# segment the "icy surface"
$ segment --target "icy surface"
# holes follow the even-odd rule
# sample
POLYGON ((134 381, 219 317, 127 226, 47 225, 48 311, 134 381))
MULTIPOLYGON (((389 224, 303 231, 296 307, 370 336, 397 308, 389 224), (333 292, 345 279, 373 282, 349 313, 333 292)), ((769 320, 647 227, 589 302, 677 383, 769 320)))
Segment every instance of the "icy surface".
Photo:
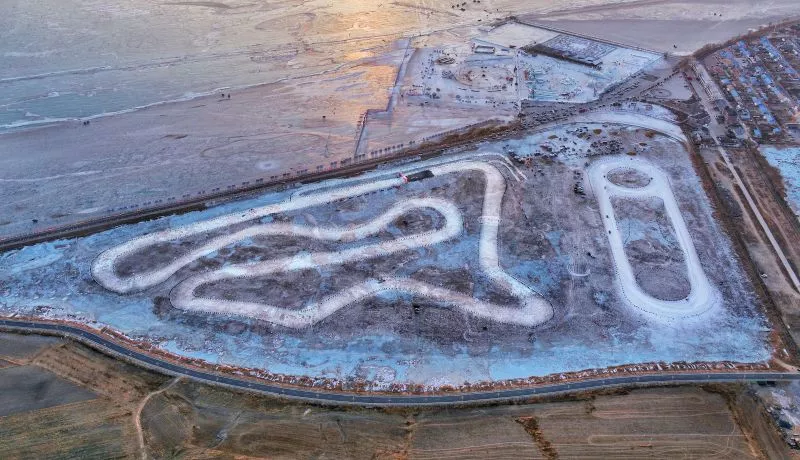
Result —
POLYGON ((784 148, 764 147, 760 149, 771 165, 779 170, 781 174, 786 192, 786 198, 796 215, 800 218, 800 147, 784 148))

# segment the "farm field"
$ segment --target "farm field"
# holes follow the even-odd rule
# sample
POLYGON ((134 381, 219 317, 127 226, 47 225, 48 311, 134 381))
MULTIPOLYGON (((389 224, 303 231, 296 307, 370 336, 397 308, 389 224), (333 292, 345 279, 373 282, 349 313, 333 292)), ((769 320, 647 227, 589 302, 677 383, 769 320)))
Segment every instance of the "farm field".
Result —
MULTIPOLYGON (((660 388, 577 396, 564 401, 469 408, 394 410, 326 408, 287 402, 162 377, 128 366, 71 342, 51 341, 43 343, 34 337, 0 334, 0 356, 48 373, 96 395, 94 399, 29 410, 0 418, 0 453, 5 456, 105 458, 112 457, 140 457, 143 449, 152 458, 175 456, 198 458, 270 455, 277 458, 304 456, 327 456, 357 458, 405 458, 422 459, 456 455, 462 458, 504 458, 510 455, 538 458, 585 456, 593 458, 635 458, 680 455, 756 458, 768 447, 782 448, 771 431, 755 432, 763 426, 751 426, 763 416, 740 387, 722 387, 708 391, 695 387, 660 388), (21 354, 9 342, 29 346, 31 353, 21 354), (736 420, 747 416, 748 423, 742 428, 736 420)), ((786 451, 775 450, 772 459, 786 451)))

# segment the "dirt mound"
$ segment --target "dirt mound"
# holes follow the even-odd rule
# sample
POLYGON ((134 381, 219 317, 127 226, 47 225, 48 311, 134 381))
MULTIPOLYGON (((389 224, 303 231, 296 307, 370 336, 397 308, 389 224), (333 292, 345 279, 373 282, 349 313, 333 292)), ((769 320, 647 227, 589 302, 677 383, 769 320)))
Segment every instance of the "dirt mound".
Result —
POLYGON ((647 186, 651 182, 651 178, 642 172, 632 168, 618 168, 609 172, 607 175, 608 180, 614 184, 622 187, 633 188, 639 188, 647 186))
POLYGON ((466 86, 477 89, 490 90, 498 90, 503 89, 509 84, 513 85, 514 79, 514 75, 509 69, 499 66, 490 66, 486 65, 482 66, 479 62, 472 63, 466 62, 458 70, 456 74, 457 81, 466 86))

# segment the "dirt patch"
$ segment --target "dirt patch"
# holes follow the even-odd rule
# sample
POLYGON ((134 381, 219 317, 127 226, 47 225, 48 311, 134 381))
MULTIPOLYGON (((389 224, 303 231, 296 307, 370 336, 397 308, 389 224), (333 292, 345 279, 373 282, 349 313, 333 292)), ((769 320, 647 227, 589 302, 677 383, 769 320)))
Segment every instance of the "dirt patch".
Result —
POLYGON ((733 417, 723 397, 690 387, 637 390, 623 396, 599 396, 589 401, 591 405, 575 402, 545 404, 535 407, 538 428, 562 457, 567 458, 669 458, 678 448, 682 455, 696 457, 757 458, 751 450, 747 439, 733 417))
MULTIPOLYGON (((150 450, 156 456, 178 451, 191 455, 214 454, 289 457, 330 456, 340 458, 507 458, 514 456, 525 458, 615 458, 670 457, 677 451, 688 457, 758 458, 748 438, 737 424, 724 398, 696 387, 654 388, 611 394, 585 395, 582 399, 548 403, 508 405, 480 408, 364 410, 325 409, 299 404, 284 404, 272 400, 181 382, 161 397, 153 398, 146 412, 154 415, 143 420, 150 450), (174 429, 158 426, 173 423, 174 429)), ((751 442, 761 443, 756 436, 751 442)))
POLYGON ((35 335, 25 335, 6 333, 0 333, 0 356, 8 358, 12 360, 23 360, 31 357, 44 348, 62 342, 59 338, 35 335))
POLYGON ((538 420, 533 416, 525 417, 517 418, 515 421, 523 426, 526 432, 531 435, 539 448, 547 459, 554 460, 559 458, 556 450, 552 444, 545 438, 539 425, 538 420))
POLYGON ((69 340, 65 345, 46 349, 35 358, 32 363, 74 383, 91 390, 96 393, 113 399, 119 403, 126 402, 135 402, 167 380, 166 377, 143 370, 137 367, 106 356, 85 347, 69 340))
POLYGON ((638 282, 642 289, 650 295, 661 300, 679 300, 688 296, 691 288, 686 272, 683 253, 677 240, 674 229, 665 211, 663 201, 659 198, 651 198, 639 200, 612 198, 612 202, 622 237, 626 254, 634 270, 638 282))
POLYGON ((677 271, 659 267, 656 267, 639 271, 636 275, 637 282, 642 288, 646 292, 655 298, 660 300, 671 301, 677 301, 686 298, 690 293, 690 283, 686 276, 677 271))
POLYGON ((0 346, 0 354, 15 353, 27 348, 24 356, 32 364, 0 370, 1 399, 0 406, 6 411, 0 419, 0 458, 76 458, 87 459, 132 458, 140 455, 132 417, 134 404, 148 392, 158 387, 167 378, 113 359, 71 341, 43 337, 11 334, 3 334, 3 342, 0 346))
POLYGON ((779 433, 778 428, 770 418, 762 400, 750 389, 744 386, 720 385, 707 385, 703 387, 705 391, 718 394, 724 398, 730 410, 749 442, 752 451, 762 458, 769 459, 786 459, 790 458, 787 446, 779 433))
POLYGON ((129 458, 137 457, 138 453, 129 408, 116 404, 113 400, 97 399, 16 414, 0 418, 0 458, 29 458, 33 459, 58 458, 92 459, 129 458))
POLYGON ((163 394, 151 399, 143 412, 142 422, 149 451, 158 458, 173 452, 185 452, 187 456, 216 453, 229 455, 268 456, 275 458, 369 458, 379 454, 402 452, 406 433, 404 417, 397 415, 382 415, 376 411, 360 411, 331 410, 297 404, 284 404, 268 398, 233 393, 190 383, 180 383, 163 394))
POLYGON ((0 370, 0 417, 66 404, 92 399, 96 397, 92 392, 88 391, 36 366, 15 366, 0 370))
POLYGON ((301 309, 309 298, 315 297, 322 278, 316 270, 304 270, 297 272, 286 272, 273 274, 267 278, 237 278, 210 283, 200 286, 194 293, 199 297, 218 298, 231 301, 237 301, 266 303, 288 309, 301 309))
POLYGON ((140 455, 133 420, 133 408, 149 393, 161 387, 164 391, 149 398, 142 411, 141 420, 147 453, 154 458, 176 457, 195 458, 242 456, 282 458, 439 458, 448 457, 493 459, 515 457, 530 458, 576 458, 669 457, 676 451, 690 457, 757 458, 760 452, 768 453, 765 458, 781 458, 787 449, 779 443, 763 448, 764 438, 775 434, 765 430, 739 427, 766 420, 760 407, 743 405, 741 387, 715 385, 711 392, 690 386, 588 393, 559 397, 556 401, 467 408, 386 409, 324 408, 202 385, 183 380, 163 388, 167 378, 121 363, 71 342, 36 358, 43 363, 60 362, 63 370, 86 369, 83 384, 106 397, 0 417, 0 458, 126 458, 140 455), (115 379, 104 379, 94 371, 104 367, 115 379))
POLYGON ((651 180, 647 175, 638 170, 631 168, 619 168, 611 171, 607 174, 607 179, 614 184, 624 187, 631 188, 638 188, 643 187, 649 184, 651 180))

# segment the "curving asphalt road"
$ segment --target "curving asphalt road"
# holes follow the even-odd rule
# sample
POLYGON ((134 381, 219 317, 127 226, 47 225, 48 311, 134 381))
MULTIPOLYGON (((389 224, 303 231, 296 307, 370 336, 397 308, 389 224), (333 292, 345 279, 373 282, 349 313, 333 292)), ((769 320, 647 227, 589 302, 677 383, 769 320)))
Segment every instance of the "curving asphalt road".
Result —
POLYGON ((265 394, 271 396, 328 405, 371 406, 434 406, 485 403, 494 403, 540 396, 545 396, 612 387, 676 383, 750 382, 800 380, 800 373, 781 372, 672 373, 598 378, 568 383, 559 383, 523 388, 493 391, 428 395, 386 395, 363 393, 326 392, 309 389, 285 387, 269 383, 261 383, 230 375, 219 374, 181 365, 125 347, 96 333, 65 324, 39 322, 11 319, 0 319, 0 329, 15 332, 25 332, 68 337, 136 364, 168 375, 183 376, 203 383, 265 394))

